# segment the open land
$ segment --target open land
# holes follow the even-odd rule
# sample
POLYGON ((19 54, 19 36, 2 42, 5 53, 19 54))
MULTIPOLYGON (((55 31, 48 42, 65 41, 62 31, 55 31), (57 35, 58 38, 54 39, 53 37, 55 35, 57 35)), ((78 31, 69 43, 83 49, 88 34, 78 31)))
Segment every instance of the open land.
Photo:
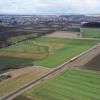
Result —
MULTIPOLYGON (((44 42, 50 44, 55 44, 55 46, 57 46, 56 44, 63 44, 64 46, 64 47, 57 50, 47 57, 46 58, 39 61, 36 61, 36 64, 40 64, 39 65, 51 68, 55 67, 65 62, 75 56, 79 54, 88 49, 97 43, 99 41, 87 40, 78 40, 70 39, 56 38, 47 38, 45 39, 41 38, 41 43, 44 42)), ((38 40, 37 42, 39 42, 38 40)))
MULTIPOLYGON (((46 67, 52 68, 57 66, 58 65, 63 63, 73 57, 79 54, 88 49, 94 45, 98 43, 98 41, 92 40, 86 40, 72 39, 58 38, 42 37, 38 38, 25 41, 15 45, 12 45, 8 47, 0 49, 0 56, 6 56, 11 57, 24 58, 33 59, 33 64, 46 67)), ((9 58, 8 62, 10 60, 9 58)))
POLYGON ((100 85, 99 87, 100 81, 100 73, 98 72, 88 70, 78 69, 73 68, 71 69, 66 69, 66 70, 62 72, 58 75, 51 79, 41 82, 41 84, 39 84, 32 88, 27 91, 21 95, 17 97, 14 99, 12 100, 23 100, 21 99, 28 100, 100 100, 100 85))
POLYGON ((8 70, 9 73, 12 77, 6 80, 0 82, 0 96, 6 95, 6 94, 16 90, 18 88, 35 79, 46 73, 47 73, 51 70, 50 69, 37 66, 28 66, 30 67, 26 66, 28 67, 18 69, 14 69, 8 70))
POLYGON ((22 67, 25 66, 32 64, 32 61, 34 60, 30 59, 20 58, 12 57, 4 56, 0 56, 0 73, 1 73, 9 69, 13 69, 17 68, 17 69, 22 67))
POLYGON ((100 71, 100 54, 98 55, 86 64, 83 66, 83 68, 88 69, 100 71))
POLYGON ((11 43, 15 43, 29 39, 34 38, 36 38, 38 34, 36 33, 32 33, 34 34, 29 34, 25 35, 15 36, 8 39, 9 42, 11 43))
MULTIPOLYGON (((47 68, 45 68, 39 67, 39 72, 38 70, 37 72, 38 68, 36 68, 36 70, 32 67, 34 69, 33 71, 30 67, 29 69, 30 70, 26 72, 25 69, 28 70, 27 67, 22 69, 24 71, 21 71, 21 69, 10 71, 10 72, 13 77, 4 81, 0 82, 0 84, 2 87, 3 83, 4 85, 5 86, 0 88, 1 91, 4 91, 0 93, 1 97, 2 96, 12 91, 13 91, 27 83, 35 79, 45 73, 51 70, 49 68, 53 68, 65 62, 75 56, 90 48, 95 45, 100 41, 96 40, 91 40, 85 39, 87 40, 75 39, 70 39, 54 37, 39 37, 41 38, 37 38, 29 40, 24 41, 14 45, 12 45, 8 47, 0 49, 0 53, 1 59, 4 57, 3 62, 8 56, 8 62, 4 63, 0 62, 3 65, 8 65, 10 64, 8 63, 12 61, 12 58, 21 59, 25 58, 23 59, 25 60, 29 59, 28 64, 35 64, 35 65, 47 67, 47 68), (10 83, 7 85, 5 84, 10 83), (20 73, 18 74, 15 73, 20 73)), ((98 100, 100 99, 99 88, 99 76, 100 76, 99 72, 91 71, 84 69, 68 69, 61 73, 57 76, 52 79, 46 81, 34 87, 20 96, 17 97, 17 100, 23 100, 21 99, 32 100, 47 100, 48 97, 48 100, 66 100, 66 98, 68 98, 68 100, 76 99, 75 100, 80 99, 92 100, 92 98, 98 100), (50 84, 55 84, 53 85, 50 84)), ((18 37, 12 39, 12 42, 16 42, 20 37, 18 37)), ((12 66, 16 67, 13 65, 17 63, 16 62, 13 62, 12 66)), ((21 64, 25 64, 27 62, 21 62, 21 64)), ((23 37, 21 37, 21 39, 23 39, 23 37)), ((18 64, 20 64, 19 61, 18 64)))
MULTIPOLYGON (((70 70, 72 66, 74 66, 75 64, 79 64, 79 62, 83 61, 83 59, 85 59, 88 56, 88 57, 91 57, 91 53, 92 55, 95 54, 95 52, 97 52, 96 54, 98 54, 98 52, 100 52, 100 45, 98 45, 89 50, 90 52, 85 53, 86 56, 81 56, 74 61, 71 61, 70 63, 63 64, 61 65, 61 68, 65 67, 66 68, 67 67, 67 70, 70 70), (70 67, 70 69, 68 69, 68 66, 70 67)), ((44 80, 44 78, 39 78, 39 79, 37 79, 38 81, 33 80, 32 83, 30 83, 33 86, 32 84, 36 82, 39 82, 39 81, 41 82, 42 81, 44 80)), ((28 97, 22 97, 22 96, 21 97, 18 97, 19 100, 20 100, 20 98, 25 100, 26 99, 26 100, 29 100, 28 97)), ((27 86, 30 86, 27 83, 25 87, 23 87, 23 90, 25 88, 27 89, 27 86)), ((53 72, 52 74, 50 74, 50 76, 54 76, 53 72)), ((99 72, 91 71, 95 73, 99 73, 99 72)), ((22 93, 21 91, 18 90, 17 92, 20 93, 20 92, 22 93)), ((15 96, 18 96, 15 94, 15 96)), ((56 69, 54 69, 56 71, 56 69)), ((57 72, 55 72, 57 74, 57 72)), ((88 70, 87 70, 88 73, 88 70)), ((59 71, 58 71, 59 74, 59 71)), ((16 92, 13 92, 16 93, 16 92)), ((10 97, 11 97, 11 94, 10 97)), ((47 76, 47 77, 49 77, 47 76)), ((36 87, 34 86, 34 87, 36 87)), ((59 68, 59 67, 58 67, 59 68)), ((74 68, 75 68, 75 67, 74 68)), ((81 68, 81 67, 80 68, 81 68)), ((82 69, 81 69, 82 70, 82 69)), ((47 74, 48 75, 48 74, 47 74)), ((41 76, 42 77, 42 76, 41 76)), ((90 80, 89 80, 90 81, 90 80)), ((41 84, 41 83, 40 83, 41 84)), ((73 97, 74 98, 74 97, 73 97)), ((33 100, 33 99, 32 100, 33 100)), ((41 99, 40 100, 41 100, 41 99)))
POLYGON ((56 31, 58 32, 54 32, 46 35, 46 37, 52 37, 65 38, 81 38, 81 33, 79 32, 73 32, 61 31, 56 31))
POLYGON ((82 35, 83 37, 90 38, 100 38, 100 28, 83 28, 81 29, 82 35))

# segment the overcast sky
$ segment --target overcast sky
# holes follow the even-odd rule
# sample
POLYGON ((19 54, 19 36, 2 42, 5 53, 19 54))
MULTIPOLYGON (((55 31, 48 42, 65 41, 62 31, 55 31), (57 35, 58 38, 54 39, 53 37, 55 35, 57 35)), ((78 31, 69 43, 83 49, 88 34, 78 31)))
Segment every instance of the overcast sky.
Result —
POLYGON ((100 0, 0 0, 0 14, 70 14, 74 13, 74 14, 76 13, 85 14, 88 13, 86 14, 90 13, 88 14, 93 13, 100 13, 100 0))

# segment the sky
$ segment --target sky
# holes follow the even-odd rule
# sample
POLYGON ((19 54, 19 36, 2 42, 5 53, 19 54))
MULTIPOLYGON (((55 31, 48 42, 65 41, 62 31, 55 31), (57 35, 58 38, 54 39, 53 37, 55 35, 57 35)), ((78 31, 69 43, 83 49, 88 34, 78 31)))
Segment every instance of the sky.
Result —
POLYGON ((0 0, 0 14, 30 14, 28 15, 36 14, 40 15, 45 14, 43 15, 50 14, 56 14, 60 15, 61 14, 88 14, 99 13, 100 15, 100 0, 0 0))

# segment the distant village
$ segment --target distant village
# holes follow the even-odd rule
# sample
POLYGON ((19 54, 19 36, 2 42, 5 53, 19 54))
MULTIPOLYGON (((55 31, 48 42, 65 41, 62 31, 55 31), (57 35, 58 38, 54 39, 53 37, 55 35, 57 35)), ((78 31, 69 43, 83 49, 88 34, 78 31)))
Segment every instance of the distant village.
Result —
POLYGON ((100 22, 100 16, 98 15, 58 15, 60 16, 56 15, 0 15, 0 47, 7 46, 11 44, 6 40, 10 37, 17 36, 15 35, 31 34, 35 33, 39 34, 36 36, 39 36, 54 32, 55 31, 69 31, 80 32, 80 28, 85 24, 88 22, 100 22))

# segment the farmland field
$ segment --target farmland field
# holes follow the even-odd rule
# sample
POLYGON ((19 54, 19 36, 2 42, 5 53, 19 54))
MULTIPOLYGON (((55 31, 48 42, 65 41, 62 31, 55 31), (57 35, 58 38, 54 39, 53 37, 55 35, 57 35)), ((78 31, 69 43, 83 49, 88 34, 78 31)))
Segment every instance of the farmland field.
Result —
POLYGON ((22 41, 28 38, 32 38, 33 36, 33 38, 37 37, 38 34, 34 33, 35 34, 30 34, 18 36, 12 37, 9 39, 8 40, 9 42, 14 43, 19 42, 17 41, 22 41))
POLYGON ((87 40, 79 40, 71 39, 55 38, 40 38, 42 39, 37 40, 39 39, 36 40, 37 43, 41 41, 41 43, 44 43, 50 45, 54 44, 52 45, 56 46, 52 48, 56 48, 59 44, 65 45, 63 47, 58 49, 47 57, 43 59, 36 61, 35 62, 36 65, 39 65, 51 68, 58 66, 58 65, 63 63, 68 60, 74 56, 78 55, 79 54, 88 49, 97 43, 99 41, 87 40))
POLYGON ((46 37, 52 37, 65 38, 74 38, 72 39, 76 38, 80 38, 81 36, 80 32, 73 32, 61 31, 57 31, 50 34, 47 34, 46 37))
POLYGON ((39 77, 45 73, 49 72, 49 69, 47 68, 45 68, 37 66, 29 66, 24 68, 11 70, 8 71, 12 77, 8 79, 1 81, 0 82, 0 96, 3 96, 13 91, 14 91, 20 87, 33 80, 39 77))
POLYGON ((32 59, 18 58, 14 57, 0 56, 0 73, 8 69, 20 68, 24 66, 25 65, 33 64, 32 63, 33 60, 32 59))
POLYGON ((17 97, 14 99, 12 100, 100 100, 100 72, 92 71, 88 70, 78 69, 72 68, 74 69, 67 69, 64 71, 60 73, 60 74, 49 80, 46 80, 32 88, 25 92, 21 95, 17 97))
POLYGON ((22 42, 19 44, 14 45, 4 48, 0 49, 0 55, 3 56, 9 56, 21 58, 28 58, 33 59, 33 63, 37 65, 51 68, 56 67, 58 65, 63 63, 68 60, 74 56, 75 56, 79 54, 88 49, 97 43, 98 43, 98 41, 88 40, 79 40, 71 39, 57 38, 41 37, 39 38, 33 39, 22 42))
POLYGON ((82 28, 81 30, 83 37, 96 38, 100 38, 100 28, 82 28))
POLYGON ((4 48, 3 50, 3 48, 0 50, 5 51, 12 51, 25 52, 34 52, 32 53, 36 52, 35 53, 39 52, 43 52, 43 53, 47 51, 48 51, 48 47, 39 45, 34 43, 35 42, 30 40, 28 41, 23 42, 25 43, 21 43, 14 45, 11 46, 6 48, 7 49, 4 48))
POLYGON ((40 44, 35 44, 34 41, 30 40, 27 40, 27 41, 19 43, 19 44, 8 46, 10 47, 0 49, 0 55, 4 56, 2 55, 15 57, 26 58, 30 58, 34 60, 34 59, 37 60, 35 59, 40 59, 46 56, 47 54, 48 56, 48 47, 43 45, 44 46, 38 45, 40 44))
POLYGON ((85 65, 84 64, 83 68, 88 69, 100 71, 100 54, 98 55, 90 61, 85 65), (87 67, 86 68, 86 66, 87 66, 87 67))

